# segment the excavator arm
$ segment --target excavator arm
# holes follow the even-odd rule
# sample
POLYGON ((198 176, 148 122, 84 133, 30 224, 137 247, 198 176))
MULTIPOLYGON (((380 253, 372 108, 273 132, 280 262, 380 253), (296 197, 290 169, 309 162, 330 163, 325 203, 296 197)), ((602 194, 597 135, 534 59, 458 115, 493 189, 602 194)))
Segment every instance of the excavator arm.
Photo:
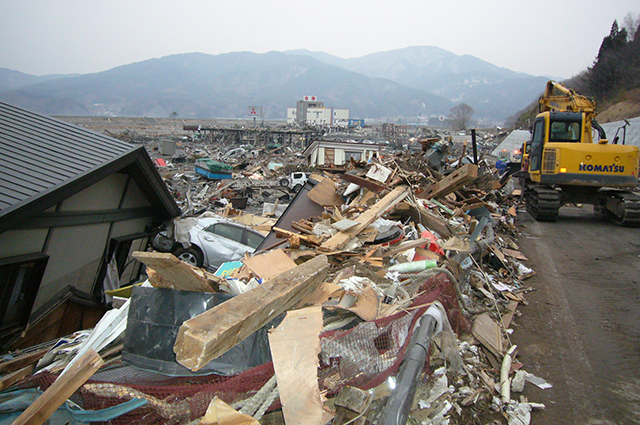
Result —
POLYGON ((578 94, 574 90, 567 88, 561 84, 554 81, 548 81, 544 93, 539 100, 539 104, 540 112, 551 111, 561 111, 582 112, 594 115, 596 106, 595 102, 591 99, 585 96, 578 94), (553 94, 555 89, 561 94, 553 94))

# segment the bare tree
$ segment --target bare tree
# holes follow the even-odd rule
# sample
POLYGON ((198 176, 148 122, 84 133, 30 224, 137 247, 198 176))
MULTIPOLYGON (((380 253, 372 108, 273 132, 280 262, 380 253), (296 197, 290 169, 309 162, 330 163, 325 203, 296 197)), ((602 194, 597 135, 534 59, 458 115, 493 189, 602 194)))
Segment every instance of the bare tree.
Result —
POLYGON ((635 35, 638 30, 640 26, 640 14, 635 14, 629 11, 623 19, 623 23, 622 27, 627 30, 628 37, 628 41, 630 42, 634 41, 635 35))
POLYGON ((176 118, 180 115, 175 111, 173 111, 168 117, 173 119, 173 124, 175 128, 176 122, 176 118))
POLYGON ((472 116, 474 112, 472 107, 465 103, 460 103, 462 104, 457 105, 450 109, 450 119, 454 130, 465 130, 470 122, 472 116))

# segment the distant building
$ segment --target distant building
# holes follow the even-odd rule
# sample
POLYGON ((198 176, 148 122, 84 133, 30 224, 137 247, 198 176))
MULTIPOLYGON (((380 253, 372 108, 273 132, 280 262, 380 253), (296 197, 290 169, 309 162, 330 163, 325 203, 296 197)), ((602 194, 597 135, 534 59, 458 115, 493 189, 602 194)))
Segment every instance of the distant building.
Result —
POLYGON ((309 166, 342 166, 352 158, 358 161, 367 161, 375 155, 378 155, 382 145, 371 143, 364 143, 320 140, 314 142, 303 152, 303 156, 306 160, 309 166))
POLYGON ((287 124, 294 124, 325 125, 334 126, 347 126, 349 121, 349 110, 345 109, 329 108, 325 107, 323 102, 317 101, 317 97, 313 96, 307 96, 302 100, 298 101, 296 107, 287 109, 287 124))
POLYGON ((382 123, 382 137, 389 139, 402 138, 406 138, 408 133, 407 132, 407 125, 398 125, 391 123, 382 123))

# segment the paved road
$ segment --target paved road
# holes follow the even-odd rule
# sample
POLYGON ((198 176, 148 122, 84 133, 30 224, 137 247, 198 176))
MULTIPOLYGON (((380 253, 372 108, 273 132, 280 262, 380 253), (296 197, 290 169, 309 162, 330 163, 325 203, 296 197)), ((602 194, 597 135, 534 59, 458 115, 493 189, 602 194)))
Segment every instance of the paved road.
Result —
POLYGON ((538 274, 524 282, 535 290, 527 294, 528 306, 520 306, 522 316, 516 319, 512 341, 520 347, 518 357, 527 371, 546 379, 554 385, 552 389, 541 390, 527 382, 524 395, 531 401, 544 403, 547 407, 544 412, 533 412, 531 424, 627 424, 640 423, 640 228, 625 228, 595 219, 590 205, 583 208, 567 207, 561 208, 559 221, 552 223, 535 222, 526 212, 518 215, 519 224, 524 225, 520 239, 521 251, 530 259, 529 263, 538 274))

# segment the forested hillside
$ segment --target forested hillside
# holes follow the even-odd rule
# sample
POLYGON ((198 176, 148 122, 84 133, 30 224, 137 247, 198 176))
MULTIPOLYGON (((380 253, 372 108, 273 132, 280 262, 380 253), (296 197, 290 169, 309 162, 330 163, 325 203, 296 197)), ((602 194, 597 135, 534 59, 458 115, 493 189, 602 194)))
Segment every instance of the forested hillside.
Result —
MULTIPOLYGON (((609 35, 605 36, 592 66, 575 77, 563 82, 563 84, 581 94, 591 97, 597 102, 598 119, 601 123, 640 116, 640 15, 634 19, 634 15, 630 14, 625 19, 622 27, 618 24, 617 20, 613 22, 609 35)), ((536 102, 520 113, 514 121, 514 125, 518 127, 527 127, 538 112, 538 104, 536 102)), ((544 89, 542 85, 540 92, 544 89)))

